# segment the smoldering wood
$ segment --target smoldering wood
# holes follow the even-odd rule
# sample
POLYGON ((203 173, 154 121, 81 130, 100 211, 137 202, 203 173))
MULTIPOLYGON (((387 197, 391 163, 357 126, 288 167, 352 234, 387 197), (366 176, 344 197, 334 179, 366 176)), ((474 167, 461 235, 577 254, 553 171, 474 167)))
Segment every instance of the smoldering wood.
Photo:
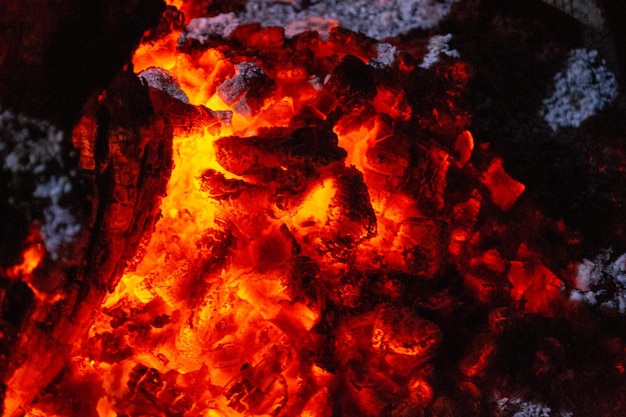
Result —
POLYGON ((19 415, 22 407, 30 403, 64 366, 76 342, 92 323, 94 316, 108 291, 114 287, 127 263, 134 254, 144 234, 150 232, 158 216, 158 203, 164 193, 171 166, 172 125, 161 113, 164 107, 154 109, 147 90, 133 73, 121 72, 107 90, 107 98, 100 104, 95 97, 89 101, 75 130, 74 140, 82 146, 81 160, 93 182, 93 192, 88 195, 93 209, 91 217, 85 225, 88 235, 86 248, 77 254, 73 267, 59 270, 48 264, 42 274, 60 275, 60 287, 55 289, 60 296, 59 300, 35 296, 25 284, 12 283, 0 299, 2 303, 2 351, 6 356, 1 370, 2 383, 6 388, 5 398, 12 401, 4 404, 6 416, 19 415), (18 316, 11 312, 21 312, 18 316))
POLYGON ((236 75, 223 82, 217 89, 218 96, 228 105, 232 105, 234 110, 244 116, 254 116, 260 111, 265 99, 269 97, 274 89, 274 82, 263 71, 258 65, 248 62, 243 62, 236 65, 236 75))
MULTIPOLYGON (((413 303, 430 317, 436 317, 437 323, 447 324, 446 333, 446 348, 450 350, 450 345, 472 341, 468 352, 461 352, 456 348, 452 348, 452 362, 440 364, 444 371, 454 374, 458 372, 456 365, 457 359, 461 358, 460 371, 468 378, 485 370, 483 356, 491 360, 495 355, 508 371, 522 380, 529 380, 528 370, 541 370, 531 361, 534 353, 541 354, 548 351, 548 362, 553 361, 557 366, 562 367, 563 374, 554 376, 565 376, 567 371, 566 366, 573 364, 577 375, 589 375, 589 369, 584 369, 588 364, 577 365, 578 359, 576 354, 564 361, 563 354, 558 348, 560 341, 579 341, 581 337, 576 334, 580 329, 555 329, 560 323, 555 320, 546 320, 530 317, 525 319, 520 317, 503 319, 501 327, 511 326, 506 331, 489 329, 486 324, 477 335, 459 328, 463 325, 477 326, 473 323, 475 318, 483 322, 482 312, 476 312, 482 307, 473 307, 466 304, 465 296, 459 288, 461 284, 448 277, 449 288, 454 294, 448 294, 448 299, 431 289, 424 290, 424 296, 413 294, 400 297, 394 295, 393 288, 389 291, 386 286, 396 280, 409 289, 414 276, 435 276, 443 264, 448 235, 445 224, 438 217, 435 221, 411 218, 406 220, 403 226, 409 235, 427 236, 413 246, 406 245, 410 249, 403 254, 410 273, 403 277, 386 272, 381 276, 360 274, 353 265, 351 271, 342 278, 342 290, 352 294, 336 296, 337 300, 346 303, 346 307, 353 308, 364 299, 372 305, 379 302, 380 298, 373 301, 361 296, 371 290, 375 283, 381 287, 385 286, 385 292, 379 289, 377 295, 395 300, 391 305, 399 300, 412 306, 410 309, 383 308, 376 314, 353 312, 345 315, 350 318, 355 317, 349 324, 348 331, 356 339, 361 339, 361 346, 368 346, 372 335, 363 329, 376 322, 376 330, 385 333, 378 348, 383 353, 387 352, 390 341, 402 340, 404 335, 394 327, 406 321, 419 323, 410 330, 426 328, 432 337, 417 338, 414 344, 424 341, 438 346, 440 337, 438 329, 424 324, 422 319, 413 310, 413 303), (428 304, 427 296, 442 304, 450 299, 457 304, 453 309, 444 313, 428 304), (502 347, 502 352, 491 353, 495 343, 502 347), (521 343, 524 354, 516 354, 521 343), (522 356, 522 367, 514 360, 522 356), (420 263, 421 257, 433 263, 420 263), (461 316, 461 323, 450 324, 461 316), (545 326, 546 322, 554 327, 545 326)), ((523 210, 515 210, 506 219, 496 210, 488 210, 479 220, 477 211, 481 210, 480 201, 468 191, 460 201, 467 201, 466 205, 455 204, 452 215, 452 223, 456 231, 468 235, 480 228, 475 242, 467 245, 470 249, 466 259, 453 259, 460 273, 468 275, 478 270, 483 285, 501 286, 507 283, 506 278, 501 272, 491 271, 491 276, 484 271, 485 266, 480 264, 481 270, 470 262, 480 260, 484 248, 497 242, 497 246, 502 248, 502 256, 514 258, 520 242, 534 242, 532 235, 545 236, 557 235, 556 231, 546 229, 553 226, 551 219, 541 218, 541 225, 523 233, 518 230, 537 221, 538 215, 534 211, 534 207, 526 201, 521 202, 523 210), (521 226, 510 225, 518 221, 521 226), (506 242, 507 238, 514 242, 506 242), (482 217, 489 217, 488 221, 482 217)), ((397 398, 394 394, 400 390, 399 383, 376 366, 362 359, 357 348, 345 347, 340 338, 343 332, 326 329, 325 337, 329 337, 331 346, 337 337, 338 362, 334 357, 327 361, 328 369, 342 368, 342 375, 349 400, 337 406, 347 415, 355 404, 371 415, 379 415, 390 411, 389 406, 397 398)), ((451 216, 444 204, 449 201, 450 171, 453 176, 456 168, 443 165, 449 157, 449 149, 435 147, 430 141, 426 145, 400 152, 398 170, 391 166, 379 165, 383 174, 402 178, 409 159, 413 166, 413 185, 419 184, 420 208, 439 217, 451 216), (432 183, 422 185, 423 176, 436 178, 432 183)), ((128 385, 132 392, 140 400, 131 404, 130 412, 137 412, 143 406, 143 412, 158 413, 161 409, 174 414, 181 414, 190 409, 194 401, 188 396, 177 391, 179 387, 164 382, 166 376, 153 369, 143 365, 138 365, 133 369, 128 385)), ((136 153, 122 142, 115 145, 104 154, 94 150, 105 148, 102 141, 92 144, 92 152, 100 155, 98 161, 93 163, 92 170, 107 178, 100 183, 102 187, 97 195, 103 199, 122 196, 122 203, 116 200, 113 208, 105 210, 101 217, 115 222, 128 208, 123 201, 132 200, 132 186, 127 183, 128 179, 126 175, 111 167, 116 154, 120 159, 136 157, 136 153), (107 189, 106 184, 114 177, 122 182, 120 186, 107 189)), ((370 225, 375 225, 376 217, 372 218, 371 207, 364 182, 355 168, 340 174, 340 194, 336 201, 340 220, 355 221, 357 231, 367 230, 370 225)), ((193 129, 196 116, 203 118, 209 126, 216 126, 216 115, 207 109, 200 107, 186 106, 171 100, 160 92, 152 90, 150 95, 157 110, 166 108, 175 114, 176 122, 170 120, 169 124, 175 124, 193 129)), ((470 396, 468 392, 479 389, 471 382, 461 381, 459 394, 444 394, 435 401, 433 408, 443 415, 457 415, 470 396)), ((248 369, 246 365, 228 387, 227 395, 238 396, 248 391, 258 383, 257 373, 263 376, 262 370, 248 369)), ((245 184, 228 182, 225 178, 208 173, 202 180, 207 187, 214 186, 213 181, 217 182, 216 190, 229 198, 238 198, 240 187, 245 184)), ((125 112, 133 113, 133 109, 116 110, 117 104, 111 104, 114 108, 96 110, 96 119, 101 120, 111 120, 114 114, 119 118, 118 133, 127 129, 125 112)), ((608 349, 601 344, 610 342, 595 337, 595 334, 586 334, 581 338, 591 347, 581 355, 592 361, 599 351, 605 353, 608 349)), ((275 162, 284 156, 277 156, 276 148, 267 149, 254 143, 253 152, 260 153, 259 148, 271 155, 268 163, 266 158, 254 169, 280 168, 275 162)), ((266 411, 268 405, 258 398, 246 398, 244 404, 236 397, 232 401, 233 409, 246 410, 246 403, 256 402, 253 409, 266 411)), ((600 380, 603 370, 610 370, 611 360, 595 359, 599 365, 592 373, 595 379, 600 380)), ((120 230, 113 225, 107 226, 101 223, 102 233, 112 235, 116 240, 119 236, 120 230)), ((119 351, 112 354, 108 351, 104 351, 104 357, 113 360, 128 355, 124 345, 119 351)), ((337 239, 333 244, 341 250, 349 252, 350 239, 337 239)), ((12 289, 16 296, 28 302, 29 290, 23 287, 12 289)), ((403 372, 405 358, 400 357, 401 361, 392 361, 388 364, 399 372, 403 372)), ((110 348, 120 339, 113 336, 103 337, 103 344, 110 348)), ((93 272, 101 281, 103 286, 114 285, 116 280, 98 276, 99 270, 93 272)), ((300 171, 303 166, 293 161, 301 157, 294 158, 288 151, 286 160, 300 171)), ((94 244, 94 253, 101 249, 110 250, 108 242, 94 244)), ((345 98, 351 94, 338 94, 342 105, 347 107, 345 98)), ((53 328, 57 316, 49 314, 50 319, 48 323, 53 328)), ((592 328, 603 323, 598 319, 591 324, 586 323, 587 327, 592 328)), ((267 139, 271 142, 274 138, 263 135, 257 139, 261 142, 267 139)), ((555 267, 566 264, 566 258, 554 263, 555 267)), ((259 172, 253 170, 246 173, 250 179, 259 172)), ((107 265, 100 265, 104 270, 118 271, 107 265)), ((302 287, 306 288, 309 278, 303 277, 302 287)), ((132 326, 141 327, 146 325, 137 320, 132 326)), ((332 308, 328 308, 328 316, 338 313, 332 308)), ((503 291, 503 303, 508 303, 507 294, 503 291)), ((575 383, 569 378, 566 383, 576 388, 575 383)), ((276 372, 269 370, 269 377, 277 377, 276 372)), ((547 243, 538 243, 536 247, 546 248, 547 243)), ((208 240, 207 247, 213 248, 214 241, 208 240)), ((137 86, 130 82, 126 86, 132 86, 131 90, 136 90, 137 86)), ((124 257, 119 252, 115 252, 113 258, 124 257)), ((185 285, 189 293, 193 290, 193 285, 185 285)), ((453 377, 445 376, 453 382, 460 382, 453 377)), ((316 275, 314 266, 308 265, 313 271, 310 275, 316 275)), ((242 190, 247 191, 254 188, 247 185, 242 190)), ((444 362, 450 356, 442 356, 440 361, 444 362)), ((272 175, 279 170, 267 169, 272 175)), ((189 271, 181 269, 181 277, 189 271)), ((489 199, 484 199, 485 206, 489 206, 489 199)), ((470 404, 479 407, 479 400, 470 404)), ((23 314, 13 307, 10 311, 23 314)), ((427 90, 431 87, 421 80, 427 90)), ((525 168, 526 176, 532 168, 525 168)), ((120 219, 120 224, 124 225, 126 219, 120 219)), ((622 178, 621 174, 614 173, 617 178, 622 178)), ((433 103, 425 99, 428 106, 433 103)), ((93 262, 103 262, 101 258, 93 262)), ((430 357, 431 353, 426 353, 426 358, 430 357)), ((139 102, 146 103, 143 97, 139 102)), ((451 353, 444 350, 443 355, 451 353)), ((346 261, 355 262, 347 257, 346 261)), ((611 357, 618 355, 610 352, 611 357)), ((532 262, 541 262, 539 258, 532 262)), ((567 169, 568 174, 574 170, 567 169)), ((281 181, 288 180, 284 176, 281 181)), ((565 243, 559 247, 567 247, 565 243)), ((381 151, 377 156, 384 155, 381 151)), ((137 173, 131 169, 131 174, 137 173)), ((195 266, 191 264, 190 271, 195 266)), ((279 410, 282 404, 277 404, 279 410)), ((198 381, 204 380, 199 376, 198 381)), ((327 349, 333 350, 334 346, 327 349)))
MULTIPOLYGON (((107 266, 97 278, 87 271, 86 266, 98 257, 95 243, 114 239, 115 232, 131 239, 117 250, 120 256, 109 259, 112 264, 126 262, 123 256, 133 252, 140 235, 156 215, 152 207, 158 195, 143 191, 126 193, 126 203, 140 209, 144 213, 130 218, 137 223, 125 225, 114 231, 115 226, 105 226, 101 220, 122 214, 113 203, 117 200, 114 170, 144 172, 147 186, 161 188, 155 183, 164 183, 160 176, 150 179, 149 171, 157 164, 162 171, 169 163, 168 144, 172 137, 167 127, 140 117, 130 123, 152 132, 153 144, 137 142, 125 145, 126 151, 145 156, 128 166, 119 143, 123 135, 114 136, 103 120, 85 122, 83 139, 91 144, 84 148, 92 153, 83 155, 84 169, 91 170, 91 182, 65 198, 82 211, 82 243, 91 242, 88 249, 78 247, 71 259, 67 256, 56 263, 47 256, 39 270, 34 270, 31 284, 2 276, 0 294, 0 328, 2 335, 0 342, 0 401, 6 415, 18 414, 62 369, 75 342, 91 324, 95 305, 100 303, 108 287, 115 279, 116 266, 107 266), (107 158, 107 169, 101 170, 103 158, 107 158)), ((1 0, 0 5, 0 101, 2 109, 50 124, 69 136, 89 96, 108 86, 114 76, 129 59, 145 29, 156 23, 164 5, 161 0, 140 0, 132 2, 48 1, 15 2, 1 0)), ((16 220, 9 230, 19 249, 34 218, 11 212, 3 197, 1 217, 16 220)), ((64 143, 58 152, 69 155, 73 152, 71 144, 64 143)), ((65 167, 67 173, 80 170, 77 164, 65 167)), ((2 261, 3 265, 21 261, 7 258, 2 261)), ((126 187, 140 187, 144 184, 126 182, 126 187)), ((81 171, 81 178, 90 176, 81 171)))
POLYGON ((269 181, 278 184, 292 182, 289 178, 293 175, 300 176, 316 169, 344 159, 347 154, 345 150, 339 147, 336 134, 323 128, 308 127, 297 129, 293 132, 283 129, 275 129, 267 132, 262 136, 244 138, 233 136, 218 139, 215 143, 217 160, 225 169, 237 175, 242 175, 258 181, 269 181), (292 171, 288 172, 290 167, 292 171))

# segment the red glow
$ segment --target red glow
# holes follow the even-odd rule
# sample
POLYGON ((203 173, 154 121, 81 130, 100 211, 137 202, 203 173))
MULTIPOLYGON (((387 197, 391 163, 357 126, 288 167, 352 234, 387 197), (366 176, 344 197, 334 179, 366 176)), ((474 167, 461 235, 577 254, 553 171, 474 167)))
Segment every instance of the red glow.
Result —
POLYGON ((525 311, 533 313, 543 313, 547 315, 552 315, 554 307, 561 298, 561 291, 562 281, 543 265, 536 265, 519 261, 512 261, 510 270, 508 276, 509 280, 513 286, 511 293, 512 298, 522 303, 525 311))
POLYGON ((503 161, 499 158, 494 158, 488 168, 483 174, 480 181, 489 189, 492 201, 504 211, 509 210, 515 203, 519 197, 525 190, 525 186, 521 183, 515 180, 507 174, 503 167, 503 161))
MULTIPOLYGON (((494 158, 479 179, 474 162, 474 137, 467 129, 468 117, 454 105, 470 74, 466 63, 446 64, 438 75, 451 86, 440 106, 424 117, 414 113, 399 79, 360 87, 366 93, 342 86, 336 67, 369 71, 373 41, 338 28, 325 43, 313 33, 286 41, 282 29, 241 25, 221 47, 182 52, 177 47, 178 32, 139 46, 132 60, 137 73, 156 66, 170 72, 193 106, 202 106, 207 120, 167 120, 172 124, 174 165, 155 229, 106 299, 88 335, 77 348, 62 382, 72 393, 82 380, 89 388, 89 398, 82 399, 99 417, 158 415, 222 417, 284 416, 327 417, 354 407, 361 416, 400 415, 407 410, 427 411, 440 397, 433 369, 444 337, 436 320, 419 311, 426 305, 433 315, 452 312, 468 293, 487 306, 507 291, 520 312, 550 314, 560 299, 561 280, 541 264, 529 262, 522 249, 512 261, 504 250, 480 245, 483 207, 511 210, 526 187, 506 174, 501 158, 494 158), (458 288, 449 288, 429 297, 405 294, 422 284, 436 286, 451 276, 459 278, 458 288), (250 67, 265 81, 260 92, 247 85, 250 67), (472 178, 470 189, 448 186, 452 176, 472 178), (228 50, 228 43, 237 41, 243 51, 228 50)), ((460 379, 481 378, 497 350, 495 335, 507 320, 504 314, 490 317, 491 332, 477 335, 463 358, 452 361, 460 379)), ((24 252, 24 262, 10 271, 11 278, 32 273, 42 259, 41 247, 33 245, 24 252)), ((406 75, 415 69, 410 58, 400 56, 389 72, 406 75)), ((61 406, 41 400, 30 415, 56 415, 61 406)), ((74 139, 86 168, 94 153, 76 135, 74 139)), ((461 392, 475 399, 481 395, 473 381, 460 383, 461 392)), ((171 0, 172 4, 185 9, 184 1, 171 0)))

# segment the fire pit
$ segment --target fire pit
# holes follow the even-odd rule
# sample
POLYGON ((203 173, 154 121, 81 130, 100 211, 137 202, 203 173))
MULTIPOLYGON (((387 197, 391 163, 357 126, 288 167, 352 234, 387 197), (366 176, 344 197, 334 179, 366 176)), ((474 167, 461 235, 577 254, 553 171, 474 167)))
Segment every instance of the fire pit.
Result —
MULTIPOLYGON (((102 72, 90 88, 72 88, 67 111, 34 103, 36 96, 24 99, 3 83, 5 109, 0 115, 2 170, 2 244, 0 304, 0 392, 6 416, 333 416, 614 416, 626 414, 625 377, 626 247, 624 228, 623 98, 618 95, 620 49, 604 37, 600 54, 589 47, 606 25, 577 20, 541 2, 520 6, 466 0, 401 6, 373 1, 372 23, 394 13, 406 17, 408 34, 381 32, 397 24, 373 26, 349 29, 343 12, 364 2, 354 1, 335 7, 332 15, 311 16, 325 2, 174 2, 163 11, 133 4, 119 14, 125 19, 151 9, 119 47, 134 51, 125 67, 102 72), (283 10, 290 19, 283 27, 251 22, 269 11, 276 20, 283 10), (138 33, 149 27, 137 47, 138 33)), ((57 87, 44 90, 49 101, 58 100, 57 87)))

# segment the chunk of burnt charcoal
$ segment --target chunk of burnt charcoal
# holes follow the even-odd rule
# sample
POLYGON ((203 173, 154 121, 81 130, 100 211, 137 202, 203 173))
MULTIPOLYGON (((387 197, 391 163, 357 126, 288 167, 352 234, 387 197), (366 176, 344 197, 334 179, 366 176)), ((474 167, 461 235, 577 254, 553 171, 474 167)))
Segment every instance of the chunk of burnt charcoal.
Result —
POLYGON ((103 362, 111 364, 120 362, 125 359, 133 355, 133 350, 124 339, 124 335, 123 332, 116 331, 112 332, 105 332, 96 336, 96 339, 99 343, 101 359, 103 362))
POLYGON ((376 95, 377 91, 374 76, 374 69, 355 56, 347 55, 334 70, 330 78, 324 87, 336 96, 344 105, 348 105, 372 101, 376 95))
POLYGON ((394 243, 402 253, 409 272, 427 278, 432 278, 438 276, 443 267, 449 242, 449 234, 447 222, 423 218, 409 218, 400 225, 398 236, 394 243))
POLYGON ((301 252, 301 247, 297 240, 289 228, 284 222, 280 227, 280 231, 283 236, 290 242, 291 246, 291 254, 294 255, 299 255, 301 252))
POLYGON ((138 363, 132 370, 129 376, 128 386, 135 395, 142 396, 149 400, 154 401, 158 394, 164 383, 158 370, 146 366, 138 363))
POLYGON ((347 55, 351 55, 356 57, 360 57, 368 61, 377 41, 359 32, 354 31, 341 26, 330 27, 327 44, 334 49, 342 52, 347 55))
POLYGON ((408 138, 401 136, 390 136, 386 138, 378 141, 371 147, 367 147, 366 156, 369 168, 374 171, 383 175, 393 177, 404 177, 410 165, 409 142, 408 138))
POLYGON ((363 180, 363 175, 359 170, 352 166, 345 171, 342 175, 337 178, 337 191, 329 207, 329 221, 336 224, 339 235, 344 236, 350 236, 356 239, 373 237, 376 233, 377 223, 375 213, 372 207, 367 187, 363 180))
POLYGON ((150 87, 158 89, 165 92, 172 97, 185 103, 189 103, 189 100, 187 96, 178 84, 175 78, 167 71, 161 68, 151 67, 141 72, 138 76, 142 80, 150 87))
POLYGON ((275 88, 275 84, 273 80, 269 78, 261 68, 255 64, 250 62, 243 62, 236 65, 236 75, 222 83, 217 89, 218 96, 228 105, 232 105, 234 110, 245 116, 253 116, 259 112, 265 99, 271 95, 275 88))
POLYGON ((331 131, 309 127, 296 130, 288 140, 283 143, 283 147, 289 155, 313 160, 317 165, 326 165, 341 160, 347 156, 347 152, 338 146, 338 139, 336 134, 331 131))
POLYGON ((173 98, 169 92, 156 88, 151 88, 149 91, 151 103, 156 113, 164 116, 167 121, 171 124, 177 134, 194 135, 192 134, 202 135, 206 131, 212 134, 217 134, 220 130, 221 125, 226 124, 230 121, 224 121, 224 116, 226 112, 215 112, 203 106, 197 106, 185 103, 179 99, 173 98))
POLYGON ((400 373, 407 373, 431 358, 435 353, 442 339, 442 332, 436 324, 420 317, 413 313, 410 309, 390 304, 382 304, 377 308, 371 342, 373 348, 378 350, 385 354, 385 361, 400 373))
POLYGON ((450 164, 450 155, 443 149, 436 147, 424 148, 412 171, 413 181, 417 182, 413 188, 417 190, 416 198, 419 206, 425 213, 433 215, 439 212, 443 209, 445 204, 444 195, 447 183, 447 175, 450 164))
POLYGON ((214 144, 216 152, 216 158, 218 163, 226 170, 236 175, 249 175, 258 173, 263 166, 276 166, 277 162, 268 160, 264 157, 266 153, 261 144, 258 137, 243 138, 235 136, 217 139, 214 144))
POLYGON ((305 299, 316 302, 319 298, 319 281, 320 270, 319 266, 314 260, 307 256, 297 256, 290 259, 288 263, 288 286, 286 290, 290 293, 288 295, 292 301, 299 301, 305 299))
POLYGON ((186 45, 192 45, 195 41, 201 45, 210 45, 210 40, 220 40, 228 37, 235 28, 240 24, 240 20, 236 17, 234 13, 225 13, 212 17, 200 17, 191 19, 188 24, 183 30, 178 41, 178 46, 185 49, 186 45))
POLYGON ((249 189, 253 188, 253 186, 241 180, 235 179, 227 179, 223 174, 211 169, 208 169, 203 172, 199 178, 201 183, 200 190, 207 195, 207 196, 216 200, 223 200, 232 198, 236 198, 243 192, 249 189))
MULTIPOLYGON (((256 136, 244 138, 234 136, 221 138, 215 142, 216 156, 218 163, 228 171, 237 175, 264 177, 275 179, 280 179, 281 175, 294 178, 295 171, 314 171, 314 168, 324 166, 343 159, 347 155, 346 151, 339 147, 337 136, 332 132, 321 129, 308 127, 296 130, 291 135, 281 129, 269 131, 262 136, 256 136), (294 172, 286 172, 290 169, 294 172)), ((288 183, 290 178, 284 178, 288 183)))
POLYGON ((274 49, 279 49, 283 47, 285 40, 285 29, 279 26, 261 26, 257 21, 256 23, 241 24, 234 28, 228 40, 237 42, 249 48, 263 51, 261 53, 274 49))

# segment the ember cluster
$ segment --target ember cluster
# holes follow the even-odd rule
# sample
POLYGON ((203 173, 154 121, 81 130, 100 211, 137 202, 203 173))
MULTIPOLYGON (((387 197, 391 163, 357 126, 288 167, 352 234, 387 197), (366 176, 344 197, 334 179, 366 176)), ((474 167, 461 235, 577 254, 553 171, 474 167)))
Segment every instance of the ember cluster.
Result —
MULTIPOLYGON (((576 241, 576 233, 542 216, 524 197, 525 186, 506 173, 504 160, 492 154, 486 142, 475 148, 470 116, 464 109, 464 90, 472 69, 455 54, 442 54, 439 61, 421 65, 428 52, 428 38, 404 47, 403 42, 381 43, 343 28, 333 28, 325 42, 317 32, 305 32, 287 40, 281 28, 239 25, 224 38, 217 32, 179 42, 180 31, 152 34, 134 56, 135 72, 140 73, 155 111, 174 128, 174 167, 161 208, 161 218, 107 300, 87 338, 76 348, 72 364, 35 406, 36 412, 68 414, 77 409, 90 416, 442 416, 517 415, 525 409, 568 416, 570 403, 544 404, 551 389, 544 382, 580 372, 563 346, 572 340, 567 329, 552 337, 557 327, 550 318, 569 309, 563 293, 572 282, 561 261, 541 251, 541 238, 549 233, 566 247, 576 241), (531 338, 532 323, 550 323, 531 338)), ((602 369, 611 368, 623 355, 616 347, 602 369)))

